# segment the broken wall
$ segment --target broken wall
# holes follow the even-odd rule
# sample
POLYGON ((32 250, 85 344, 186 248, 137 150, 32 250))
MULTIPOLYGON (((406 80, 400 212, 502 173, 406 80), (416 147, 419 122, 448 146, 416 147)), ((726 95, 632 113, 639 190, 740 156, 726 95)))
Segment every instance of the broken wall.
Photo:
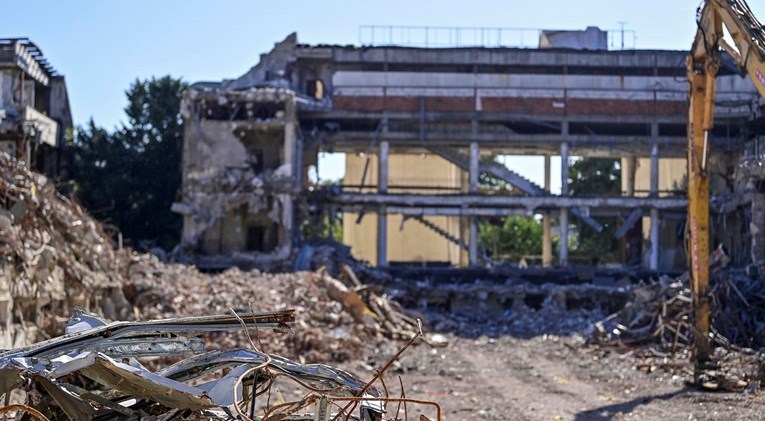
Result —
POLYGON ((185 123, 184 134, 182 201, 174 203, 173 210, 184 215, 182 245, 203 254, 229 254, 238 252, 289 253, 292 237, 292 203, 297 187, 293 171, 296 152, 294 95, 290 91, 266 88, 246 91, 206 92, 191 90, 184 95, 182 109, 185 123))

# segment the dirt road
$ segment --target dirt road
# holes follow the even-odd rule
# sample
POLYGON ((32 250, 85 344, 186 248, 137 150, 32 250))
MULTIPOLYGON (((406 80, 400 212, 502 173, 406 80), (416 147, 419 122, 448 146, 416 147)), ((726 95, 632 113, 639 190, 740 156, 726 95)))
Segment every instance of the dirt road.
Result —
MULTIPOLYGON (((761 420, 765 415, 765 398, 759 394, 701 392, 685 385, 688 375, 669 373, 659 370, 649 374, 636 370, 633 357, 619 355, 606 349, 586 346, 575 336, 560 337, 543 335, 527 339, 505 336, 492 339, 485 337, 472 339, 449 334, 450 346, 436 350, 423 345, 409 349, 390 373, 388 383, 395 383, 390 378, 401 374, 409 397, 437 400, 444 409, 443 420, 489 419, 494 420, 620 420, 624 419, 647 420, 761 420)), ((368 360, 378 366, 384 361, 382 354, 368 360)), ((398 387, 390 386, 392 396, 398 393, 398 387)))

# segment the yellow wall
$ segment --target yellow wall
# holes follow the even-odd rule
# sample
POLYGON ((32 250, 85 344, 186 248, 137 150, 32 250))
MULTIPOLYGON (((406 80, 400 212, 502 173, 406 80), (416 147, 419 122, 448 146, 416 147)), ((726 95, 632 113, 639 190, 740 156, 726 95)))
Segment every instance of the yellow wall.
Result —
MULTIPOLYGON (((465 253, 455 244, 447 240, 415 220, 409 219, 401 227, 402 215, 388 215, 387 244, 388 261, 393 262, 448 262, 455 265, 467 263, 465 253)), ((389 154, 389 192, 394 193, 448 193, 425 189, 397 189, 396 186, 433 186, 462 188, 464 175, 460 169, 440 157, 430 154, 389 154)), ((343 242, 350 246, 355 257, 373 263, 377 262, 377 213, 371 212, 364 215, 361 222, 357 225, 358 214, 347 213, 343 214, 343 242)), ((362 184, 361 180, 367 156, 347 154, 344 184, 353 186, 362 184)), ((425 218, 458 238, 462 238, 459 217, 429 216, 425 218)), ((363 191, 369 193, 376 191, 378 169, 376 156, 369 155, 369 165, 364 185, 373 186, 363 191)))
MULTIPOLYGON (((686 158, 659 158, 659 190, 673 190, 681 186, 686 175, 686 158)), ((650 158, 636 158, 635 185, 636 196, 647 196, 650 189, 650 158)), ((622 177, 622 191, 627 191, 627 178, 625 174, 622 177)), ((625 160, 628 158, 622 158, 622 168, 625 168, 625 160)), ((665 197, 668 194, 660 194, 665 197)))

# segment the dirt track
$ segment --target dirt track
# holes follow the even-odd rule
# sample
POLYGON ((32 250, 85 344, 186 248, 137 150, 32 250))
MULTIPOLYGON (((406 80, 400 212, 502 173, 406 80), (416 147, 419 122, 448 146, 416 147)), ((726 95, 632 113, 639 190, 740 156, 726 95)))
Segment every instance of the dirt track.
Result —
MULTIPOLYGON (((449 334, 450 344, 448 348, 434 349, 424 345, 409 349, 388 376, 388 383, 396 383, 395 375, 402 375, 408 397, 437 400, 443 408, 443 420, 491 419, 496 420, 617 420, 627 419, 644 420, 761 420, 765 411, 765 397, 758 394, 700 392, 685 385, 686 375, 675 375, 658 370, 650 375, 634 369, 635 359, 618 355, 606 349, 585 346, 575 337, 538 336, 530 339, 523 339, 507 336, 491 339, 484 337, 472 339, 449 334)), ((381 354, 370 361, 377 365, 385 361, 381 354)), ((357 366, 349 367, 361 375, 364 371, 357 366)), ((398 388, 390 386, 392 396, 398 394, 398 388)))

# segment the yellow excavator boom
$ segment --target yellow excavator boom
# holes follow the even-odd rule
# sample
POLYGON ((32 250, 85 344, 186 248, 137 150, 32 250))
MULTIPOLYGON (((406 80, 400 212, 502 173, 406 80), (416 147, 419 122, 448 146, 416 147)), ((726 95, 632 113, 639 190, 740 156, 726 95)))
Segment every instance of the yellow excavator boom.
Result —
POLYGON ((709 262, 710 239, 709 230, 709 182, 707 168, 709 153, 709 135, 714 123, 715 80, 719 68, 721 51, 725 51, 735 60, 742 72, 747 73, 761 96, 765 98, 765 31, 744 0, 707 0, 697 15, 698 30, 687 60, 687 71, 690 84, 690 104, 688 120, 688 195, 689 263, 695 320, 695 337, 693 357, 696 363, 696 377, 698 381, 701 368, 708 362, 710 357, 709 262))

